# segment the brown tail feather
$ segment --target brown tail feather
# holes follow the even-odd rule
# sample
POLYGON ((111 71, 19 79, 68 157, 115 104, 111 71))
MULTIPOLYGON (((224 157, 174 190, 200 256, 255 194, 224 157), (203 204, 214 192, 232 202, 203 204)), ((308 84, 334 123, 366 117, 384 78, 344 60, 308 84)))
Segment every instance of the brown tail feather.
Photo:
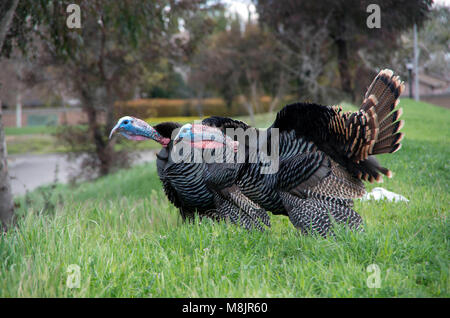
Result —
POLYGON ((404 134, 400 132, 393 135, 391 135, 382 140, 381 140, 375 144, 375 146, 373 150, 373 154, 391 153, 390 152, 389 147, 394 148, 399 144, 402 139, 403 139, 404 135, 404 134), (379 151, 382 149, 388 149, 387 151, 383 152, 379 151))
POLYGON ((402 126, 402 122, 396 122, 401 115, 401 111, 395 111, 391 116, 387 116, 393 112, 399 103, 399 98, 404 88, 403 84, 400 80, 398 76, 394 76, 392 70, 382 70, 374 80, 366 94, 370 94, 372 90, 382 94, 374 96, 379 100, 375 108, 378 119, 379 131, 376 141, 373 148, 373 154, 378 154, 381 149, 387 152, 391 152, 390 149, 385 149, 390 147, 397 149, 399 148, 395 144, 399 144, 403 137, 403 134, 397 132, 402 126))
POLYGON ((365 98, 373 94, 373 95, 378 96, 382 96, 383 93, 386 87, 386 84, 393 75, 393 71, 388 69, 387 69, 380 71, 376 78, 372 82, 367 91, 365 95, 365 98))
POLYGON ((398 76, 393 76, 393 72, 390 70, 384 70, 379 73, 370 86, 365 96, 375 95, 375 96, 378 101, 377 105, 375 106, 378 117, 379 122, 382 122, 387 115, 394 110, 398 103, 398 99, 404 89, 403 81, 402 83, 398 76))
POLYGON ((396 121, 400 118, 403 113, 403 109, 401 108, 398 109, 385 118, 380 124, 380 131, 384 131, 385 127, 396 121))
POLYGON ((395 144, 393 145, 386 146, 383 148, 378 148, 377 150, 377 154, 389 153, 393 153, 401 149, 401 144, 395 144))
POLYGON ((381 140, 400 131, 404 124, 404 122, 403 120, 399 120, 401 121, 394 122, 387 126, 382 128, 380 127, 381 132, 379 134, 378 139, 381 140))
POLYGON ((363 102, 360 108, 362 110, 367 111, 371 108, 375 106, 378 102, 378 101, 375 95, 371 95, 367 97, 366 97, 363 102))
MULTIPOLYGON (((363 149, 365 157, 378 154, 387 153, 391 153, 399 150, 401 146, 400 143, 404 135, 398 131, 403 127, 403 121, 398 121, 403 111, 396 108, 399 103, 399 98, 404 89, 404 85, 398 76, 394 76, 393 71, 386 69, 380 71, 369 87, 365 95, 365 99, 362 104, 360 110, 367 114, 369 130, 371 131, 371 135, 370 146, 363 149)), ((361 174, 361 178, 372 182, 373 180, 382 181, 379 172, 389 177, 393 174, 386 168, 382 167, 374 160, 365 160, 360 163, 364 166, 361 174)))
POLYGON ((402 113, 401 109, 397 108, 400 96, 404 88, 403 82, 389 70, 382 70, 373 81, 366 92, 364 100, 358 112, 351 112, 343 113, 337 108, 331 108, 334 112, 328 122, 328 128, 330 132, 336 139, 342 148, 338 150, 348 159, 346 168, 355 177, 372 182, 376 180, 381 182, 381 174, 392 176, 391 171, 379 165, 374 155, 378 154, 395 152, 401 147, 400 143, 404 135, 398 131, 403 127, 403 121, 398 121, 402 113))

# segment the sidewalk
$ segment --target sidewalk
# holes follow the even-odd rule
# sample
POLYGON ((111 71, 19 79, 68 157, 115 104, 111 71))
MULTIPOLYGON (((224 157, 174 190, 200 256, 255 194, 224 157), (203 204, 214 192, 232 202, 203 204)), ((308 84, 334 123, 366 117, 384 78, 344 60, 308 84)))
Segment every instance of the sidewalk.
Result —
MULTIPOLYGON (((58 183, 67 183, 71 172, 79 166, 81 158, 77 158, 77 162, 68 162, 66 154, 45 154, 41 155, 14 155, 8 156, 8 166, 11 179, 12 191, 14 196, 23 195, 28 191, 31 191, 40 186, 53 183, 56 179, 58 183)), ((151 150, 140 153, 139 159, 132 163, 135 165, 155 160, 157 150, 151 150)))

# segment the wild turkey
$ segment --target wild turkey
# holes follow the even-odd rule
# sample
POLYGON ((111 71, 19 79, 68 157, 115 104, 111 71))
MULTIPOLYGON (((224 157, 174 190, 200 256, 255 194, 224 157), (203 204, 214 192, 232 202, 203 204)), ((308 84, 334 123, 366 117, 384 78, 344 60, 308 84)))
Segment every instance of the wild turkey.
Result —
MULTIPOLYGON (((361 229, 362 218, 352 209, 354 198, 361 197, 366 192, 362 180, 371 181, 381 181, 383 174, 392 177, 391 171, 381 166, 373 155, 395 152, 400 149, 403 136, 399 131, 403 125, 403 121, 398 121, 402 111, 396 108, 404 86, 398 76, 394 76, 392 70, 383 70, 377 76, 368 89, 359 111, 343 113, 340 108, 307 103, 298 103, 286 106, 278 113, 274 122, 267 130, 267 146, 270 150, 270 137, 279 131, 279 170, 273 174, 262 174, 260 169, 266 164, 259 159, 252 163, 249 156, 251 144, 246 142, 245 163, 235 165, 235 171, 219 169, 220 164, 210 164, 210 170, 217 170, 217 174, 228 173, 235 177, 231 185, 238 188, 244 196, 262 208, 276 214, 288 215, 292 223, 304 233, 313 231, 325 236, 330 232, 333 221, 347 224, 350 228, 361 229)), ((210 138, 218 139, 225 132, 230 122, 230 118, 212 117, 202 121, 202 125, 216 128, 216 135, 210 138)), ((223 176, 207 180, 208 187, 230 188, 230 180, 223 176), (228 180, 224 187, 221 180, 228 180)), ((235 121, 234 125, 250 128, 244 123, 235 121)), ((263 132, 256 129, 258 135, 263 132)), ((177 138, 184 138, 181 133, 177 138)))
POLYGON ((162 183, 164 191, 169 200, 179 209, 183 220, 194 218, 194 213, 197 212, 201 216, 214 217, 214 206, 212 194, 207 188, 201 177, 203 173, 204 165, 198 164, 187 165, 174 163, 170 155, 173 145, 171 140, 171 136, 174 130, 181 127, 180 124, 172 122, 163 122, 153 127, 149 125, 144 121, 131 116, 126 116, 121 118, 111 132, 110 139, 114 133, 119 132, 128 139, 133 140, 144 140, 151 139, 161 144, 163 147, 156 156, 157 158, 156 162, 158 175, 162 183))
MULTIPOLYGON (((234 223, 239 223, 248 229, 255 228, 263 231, 266 226, 270 227, 270 220, 266 211, 243 194, 238 186, 234 183, 238 176, 242 163, 236 163, 237 150, 235 142, 230 138, 215 128, 206 126, 200 127, 199 131, 196 130, 197 125, 186 124, 179 132, 174 142, 185 141, 188 145, 186 153, 190 153, 193 150, 200 150, 201 159, 205 166, 203 173, 203 179, 209 190, 213 193, 214 201, 217 213, 222 218, 234 223), (208 161, 209 156, 222 161, 219 165, 208 161), (222 151, 215 154, 214 148, 221 150, 226 148, 226 151, 222 151)), ((221 124, 223 129, 231 128, 235 129, 240 128, 247 128, 247 124, 228 118, 221 118, 221 124)))
MULTIPOLYGON (((247 228, 253 228, 256 221, 255 217, 250 218, 242 214, 246 213, 231 205, 226 215, 217 213, 214 203, 214 195, 207 187, 204 181, 203 177, 206 167, 205 163, 196 163, 191 160, 177 161, 173 161, 173 142, 171 139, 172 133, 182 125, 172 122, 163 122, 153 127, 149 125, 144 121, 134 117, 126 116, 121 118, 111 132, 110 139, 114 133, 118 132, 127 138, 133 140, 143 140, 152 139, 164 146, 157 155, 157 171, 167 197, 180 211, 183 220, 193 220, 195 212, 201 217, 207 217, 216 220, 224 219, 227 215, 235 224, 240 222, 247 228)), ((191 156, 194 155, 190 153, 185 156, 191 156)))

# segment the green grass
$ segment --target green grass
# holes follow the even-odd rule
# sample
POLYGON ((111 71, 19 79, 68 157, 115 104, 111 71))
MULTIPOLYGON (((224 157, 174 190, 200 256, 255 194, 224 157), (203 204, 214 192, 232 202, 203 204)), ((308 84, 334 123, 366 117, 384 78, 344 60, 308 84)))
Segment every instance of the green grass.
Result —
MULTIPOLYGON (((399 153, 380 157, 381 162, 394 171, 394 178, 385 180, 384 184, 367 187, 381 186, 410 198, 410 203, 356 202, 355 209, 363 216, 366 231, 362 234, 339 230, 336 240, 302 236, 284 216, 272 217, 273 228, 263 233, 246 231, 233 225, 208 223, 182 224, 176 209, 164 197, 153 163, 122 171, 91 183, 84 183, 74 187, 59 185, 54 188, 42 188, 17 201, 20 205, 18 226, 0 238, 0 297, 230 297, 449 297, 449 205, 450 111, 427 104, 403 99, 406 138, 399 153), (76 263, 81 269, 80 288, 71 289, 66 287, 67 267, 76 263), (370 274, 366 269, 372 263, 380 267, 381 288, 368 288, 366 282, 370 274)), ((267 119, 259 118, 260 124, 267 119)))
POLYGON ((55 126, 26 126, 21 128, 13 127, 5 127, 5 131, 8 154, 12 155, 25 154, 39 154, 56 153, 67 152, 67 149, 56 142, 56 138, 52 135, 59 129, 55 126))
POLYGON ((6 136, 8 154, 12 155, 27 154, 39 154, 58 153, 67 152, 68 150, 64 146, 58 145, 54 136, 46 134, 33 134, 29 135, 20 135, 6 136))
POLYGON ((47 126, 44 125, 40 126, 25 126, 20 128, 14 127, 5 127, 5 134, 8 136, 26 135, 45 134, 49 134, 53 133, 57 131, 57 126, 47 126))
MULTIPOLYGON (((60 153, 66 153, 71 150, 60 143, 55 136, 56 131, 56 127, 50 127, 47 131, 45 126, 38 126, 36 127, 12 128, 6 128, 6 139, 8 154, 13 155, 39 154, 60 153)), ((135 150, 139 151, 143 150, 158 149, 160 148, 159 144, 152 142, 136 142, 133 146, 135 150)), ((115 146, 117 150, 123 149, 126 145, 117 143, 115 146)))

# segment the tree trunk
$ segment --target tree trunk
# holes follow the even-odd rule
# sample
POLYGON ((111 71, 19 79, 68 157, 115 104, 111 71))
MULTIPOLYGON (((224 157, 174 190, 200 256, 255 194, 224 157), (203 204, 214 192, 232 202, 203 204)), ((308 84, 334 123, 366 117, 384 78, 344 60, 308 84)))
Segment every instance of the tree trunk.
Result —
POLYGON ((286 76, 285 72, 281 71, 280 74, 279 78, 278 87, 277 91, 271 102, 269 106, 269 113, 273 113, 274 110, 280 102, 284 95, 286 82, 286 76))
POLYGON ((2 50, 3 44, 7 34, 9 30, 10 25, 14 15, 14 13, 18 4, 19 0, 13 0, 11 4, 11 6, 6 13, 4 17, 3 16, 0 22, 0 51, 2 50))
POLYGON ((340 77, 342 90, 350 96, 352 101, 356 100, 355 99, 354 94, 351 83, 351 77, 349 69, 348 53, 347 42, 342 39, 337 39, 335 42, 337 46, 338 52, 338 66, 340 77))
MULTIPOLYGON (((7 164, 7 153, 5 136, 2 121, 2 105, 0 100, 0 230, 5 231, 14 221, 14 206, 7 164)), ((4 41, 11 24, 19 0, 13 0, 10 7, 0 22, 0 51, 2 50, 4 41)))
POLYGON ((14 221, 14 207, 7 164, 7 153, 5 136, 2 121, 2 111, 1 100, 0 103, 0 230, 5 231, 14 221))
POLYGON ((89 131, 95 146, 95 151, 100 164, 99 171, 100 176, 106 175, 110 172, 111 168, 112 158, 112 149, 111 144, 106 141, 105 140, 101 127, 98 122, 98 110, 93 106, 88 106, 84 108, 88 118, 89 131))
POLYGON ((255 116, 253 106, 251 102, 249 101, 245 95, 242 95, 244 107, 245 107, 250 117, 251 125, 254 126, 255 124, 255 116))
POLYGON ((257 84, 256 82, 252 82, 250 86, 251 90, 251 100, 255 110, 257 113, 261 113, 260 106, 260 96, 258 90, 257 84))

